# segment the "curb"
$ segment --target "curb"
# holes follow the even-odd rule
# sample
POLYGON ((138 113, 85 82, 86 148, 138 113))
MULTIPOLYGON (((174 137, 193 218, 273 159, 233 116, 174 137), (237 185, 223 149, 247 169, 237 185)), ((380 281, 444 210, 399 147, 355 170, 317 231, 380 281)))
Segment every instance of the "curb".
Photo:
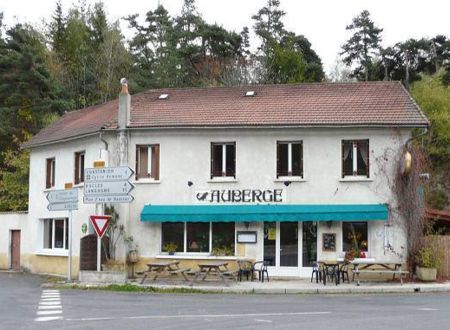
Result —
MULTIPOLYGON (((150 287, 157 289, 169 291, 173 289, 177 289, 186 290, 189 294, 189 290, 205 292, 206 293, 231 294, 271 294, 275 295, 286 294, 306 294, 310 295, 325 294, 394 294, 417 293, 427 293, 450 292, 450 282, 439 284, 424 284, 418 283, 408 284, 401 286, 372 285, 366 286, 339 286, 297 287, 293 286, 287 287, 250 287, 216 286, 200 286, 180 285, 160 284, 142 285, 134 283, 126 283, 132 285, 143 288, 150 287)), ((77 282, 67 283, 61 281, 57 282, 44 283, 40 286, 44 288, 49 288, 57 286, 70 289, 77 285, 81 288, 93 288, 98 289, 115 283, 87 283, 77 282)))

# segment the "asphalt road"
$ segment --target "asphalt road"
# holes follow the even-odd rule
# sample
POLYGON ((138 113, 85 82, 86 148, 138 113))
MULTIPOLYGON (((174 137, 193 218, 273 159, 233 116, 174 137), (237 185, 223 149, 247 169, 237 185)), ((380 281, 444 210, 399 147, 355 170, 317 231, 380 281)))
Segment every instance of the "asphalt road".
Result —
POLYGON ((365 330, 374 329, 450 329, 450 294, 368 295, 245 295, 221 294, 145 294, 74 290, 46 291, 40 289, 38 277, 0 273, 0 329, 7 329, 201 329, 323 329, 328 328, 339 329, 360 328, 365 330))

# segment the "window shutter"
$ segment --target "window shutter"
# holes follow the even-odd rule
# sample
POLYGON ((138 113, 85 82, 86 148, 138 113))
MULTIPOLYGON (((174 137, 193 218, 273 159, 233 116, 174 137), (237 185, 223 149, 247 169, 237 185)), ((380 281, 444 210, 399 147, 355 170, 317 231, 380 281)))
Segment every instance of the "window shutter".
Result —
POLYGON ((303 144, 301 141, 300 146, 300 168, 301 170, 300 175, 302 179, 304 174, 303 157, 303 144))
POLYGON ((80 162, 80 153, 75 153, 75 164, 74 169, 75 173, 74 178, 74 182, 75 184, 79 184, 80 182, 80 170, 79 166, 80 162))
POLYGON ((280 145, 277 141, 277 145, 276 149, 277 147, 276 153, 277 159, 276 168, 277 166, 276 171, 276 177, 279 178, 280 176, 280 145))
POLYGON ((366 176, 369 177, 370 175, 370 170, 369 172, 370 166, 370 155, 369 142, 367 139, 365 142, 367 146, 367 161, 366 172, 366 176))
POLYGON ((84 152, 80 154, 80 160, 79 164, 80 168, 79 170, 80 176, 80 182, 84 182, 84 178, 85 158, 85 154, 84 152))
POLYGON ((152 172, 152 176, 155 180, 159 180, 160 159, 160 147, 158 143, 157 145, 153 145, 151 151, 152 149, 152 162, 151 166, 152 172))
POLYGON ((236 143, 234 143, 233 146, 234 153, 233 158, 234 156, 233 163, 234 166, 233 171, 233 176, 236 180, 236 143))
POLYGON ((135 179, 138 180, 139 176, 139 155, 140 147, 138 146, 136 146, 136 151, 135 168, 135 179))
POLYGON ((50 159, 46 159, 46 188, 51 188, 51 166, 52 160, 50 159))
POLYGON ((213 149, 214 147, 212 143, 211 142, 210 152, 211 156, 209 157, 211 158, 210 161, 210 178, 213 179, 214 175, 213 176, 214 172, 214 156, 213 151, 214 153, 213 149))

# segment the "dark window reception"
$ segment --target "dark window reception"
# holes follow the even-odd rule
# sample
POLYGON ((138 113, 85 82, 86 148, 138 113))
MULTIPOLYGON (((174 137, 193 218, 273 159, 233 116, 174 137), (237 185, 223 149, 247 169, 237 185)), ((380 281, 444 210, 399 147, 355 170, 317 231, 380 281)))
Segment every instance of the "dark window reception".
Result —
POLYGON ((368 252, 368 226, 367 222, 342 222, 343 230, 343 251, 351 251, 351 250, 368 252))
POLYGON ((369 177, 369 140, 342 140, 342 177, 349 176, 365 176, 369 177))
POLYGON ((277 178, 286 176, 290 176, 303 177, 303 155, 302 142, 277 142, 277 178))
POLYGON ((211 178, 218 177, 235 177, 236 173, 236 146, 235 142, 230 142, 226 143, 211 143, 211 178))

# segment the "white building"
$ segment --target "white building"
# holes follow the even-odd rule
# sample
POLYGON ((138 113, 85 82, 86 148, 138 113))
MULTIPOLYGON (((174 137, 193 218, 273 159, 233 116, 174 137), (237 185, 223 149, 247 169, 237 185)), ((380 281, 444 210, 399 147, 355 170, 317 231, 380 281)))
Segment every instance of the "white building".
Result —
MULTIPOLYGON (((288 276, 310 276, 312 261, 339 256, 349 249, 357 248, 369 256, 382 259, 399 258, 385 247, 391 245, 398 254, 405 255, 406 239, 400 219, 390 211, 396 199, 389 185, 397 170, 397 162, 413 128, 428 127, 428 121, 399 82, 375 82, 370 83, 275 85, 228 88, 202 88, 154 90, 134 95, 130 98, 125 85, 119 100, 81 110, 68 113, 53 125, 41 131, 25 147, 31 149, 29 213, 19 219, 1 220, 8 225, 1 230, 0 268, 11 267, 12 229, 21 230, 20 265, 34 272, 61 274, 67 273, 67 211, 51 212, 47 210, 46 194, 53 189, 63 189, 65 183, 73 182, 79 191, 80 207, 73 214, 73 269, 77 277, 82 223, 89 223, 88 217, 96 212, 95 204, 83 204, 84 168, 93 167, 94 160, 107 157, 107 166, 128 165, 137 172, 132 180, 134 201, 129 204, 115 204, 126 230, 138 244, 142 268, 145 261, 155 258, 177 258, 190 265, 204 259, 224 259, 232 261, 241 257, 269 261, 269 275, 288 276), (164 251, 166 243, 177 245, 174 257, 164 251)), ((125 258, 125 248, 122 243, 117 256, 125 258)))

